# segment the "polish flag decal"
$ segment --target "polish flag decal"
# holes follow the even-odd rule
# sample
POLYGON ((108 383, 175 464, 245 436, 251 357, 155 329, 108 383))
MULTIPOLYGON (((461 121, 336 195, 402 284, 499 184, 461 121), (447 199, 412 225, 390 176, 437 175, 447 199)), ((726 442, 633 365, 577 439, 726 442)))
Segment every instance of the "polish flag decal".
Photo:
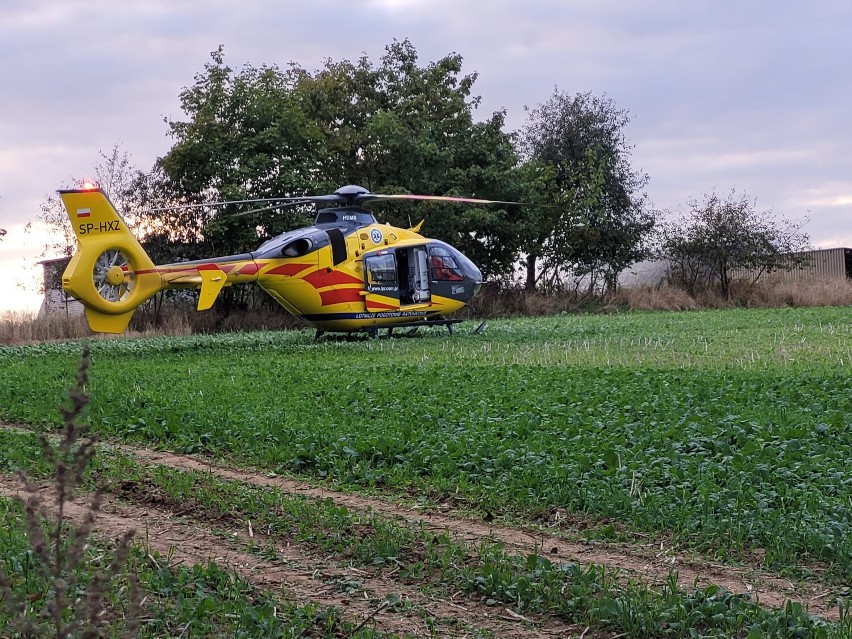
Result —
POLYGON ((81 208, 76 210, 76 216, 79 218, 86 218, 91 216, 91 210, 88 208, 81 208))

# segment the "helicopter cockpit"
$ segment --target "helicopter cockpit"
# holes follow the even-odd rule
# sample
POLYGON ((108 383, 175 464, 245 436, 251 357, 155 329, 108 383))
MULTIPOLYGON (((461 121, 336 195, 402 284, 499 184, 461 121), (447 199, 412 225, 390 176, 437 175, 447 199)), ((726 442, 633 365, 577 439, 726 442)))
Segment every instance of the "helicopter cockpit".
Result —
POLYGON ((475 296, 481 286, 482 276, 478 268, 460 252, 444 242, 432 240, 423 245, 384 249, 365 255, 364 259, 366 288, 369 293, 376 293, 398 299, 401 306, 428 303, 433 295, 466 301, 475 296))

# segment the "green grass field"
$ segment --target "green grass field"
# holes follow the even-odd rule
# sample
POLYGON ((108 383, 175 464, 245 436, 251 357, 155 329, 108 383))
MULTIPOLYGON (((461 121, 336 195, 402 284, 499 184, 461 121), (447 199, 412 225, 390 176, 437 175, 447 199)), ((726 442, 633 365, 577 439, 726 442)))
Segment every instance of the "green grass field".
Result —
MULTIPOLYGON (((295 332, 93 341, 88 421, 103 436, 179 452, 204 454, 239 465, 326 482, 348 489, 399 495, 428 505, 444 501, 491 519, 531 523, 547 521, 557 509, 588 520, 588 537, 629 541, 637 535, 662 534, 678 545, 729 563, 759 555, 768 569, 805 578, 817 568, 830 583, 850 583, 852 566, 852 308, 830 308, 566 316, 492 322, 485 334, 427 332, 413 339, 314 342, 312 332, 295 332)), ((0 420, 50 428, 61 423, 58 410, 80 357, 80 343, 0 347, 0 420)))

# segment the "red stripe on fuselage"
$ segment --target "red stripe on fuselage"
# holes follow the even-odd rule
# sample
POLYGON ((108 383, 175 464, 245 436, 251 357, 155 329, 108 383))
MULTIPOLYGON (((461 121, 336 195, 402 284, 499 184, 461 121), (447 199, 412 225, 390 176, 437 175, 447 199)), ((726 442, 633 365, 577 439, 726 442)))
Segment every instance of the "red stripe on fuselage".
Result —
POLYGON ((329 272, 324 269, 320 269, 309 274, 303 278, 307 282, 317 289, 335 285, 358 284, 363 284, 363 280, 353 276, 337 271, 333 271, 329 272))
POLYGON ((288 263, 276 267, 266 271, 265 275, 282 275, 293 276, 303 271, 311 266, 311 264, 293 263, 288 263))
POLYGON ((237 274, 240 275, 254 275, 260 270, 261 266, 256 263, 252 262, 252 263, 247 264, 240 268, 237 274))
POLYGON ((362 301, 361 290, 362 289, 348 288, 346 289, 334 289, 320 292, 321 302, 323 306, 340 303, 357 302, 362 301))

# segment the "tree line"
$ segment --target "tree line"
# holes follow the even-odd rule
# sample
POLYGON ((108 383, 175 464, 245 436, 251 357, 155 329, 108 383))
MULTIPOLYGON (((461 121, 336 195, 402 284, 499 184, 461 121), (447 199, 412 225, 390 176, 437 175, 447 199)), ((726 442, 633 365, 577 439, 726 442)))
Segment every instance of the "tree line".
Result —
MULTIPOLYGON (((631 115, 605 96, 555 90, 548 100, 527 112, 526 122, 519 131, 505 132, 506 111, 496 111, 482 121, 473 118, 481 99, 472 93, 477 75, 463 73, 463 58, 455 53, 423 65, 409 40, 390 43, 380 60, 326 61, 320 70, 309 72, 297 64, 250 66, 235 70, 226 64, 223 47, 211 53, 211 59, 179 95, 184 119, 165 121, 174 146, 147 171, 135 169, 117 147, 97 166, 97 177, 158 263, 246 252, 286 230, 307 224, 303 212, 297 208, 247 213, 246 204, 219 208, 199 206, 205 202, 328 193, 345 184, 360 184, 373 192, 457 195, 525 203, 521 206, 464 206, 447 204, 382 202, 375 207, 378 218, 403 227, 426 218, 425 234, 452 243, 474 260, 490 281, 520 282, 529 290, 556 291, 571 281, 597 291, 614 291, 621 271, 652 254, 670 258, 684 281, 696 286, 705 278, 719 277, 722 288, 729 286, 725 276, 746 251, 751 262, 805 245, 807 237, 791 230, 782 239, 764 219, 747 199, 710 195, 691 205, 691 213, 675 223, 663 223, 661 213, 650 208, 645 190, 650 177, 633 166, 625 130, 631 115), (724 261, 700 245, 710 240, 702 225, 711 225, 717 232, 738 234, 724 261), (743 224, 723 224, 731 215, 743 224)), ((44 203, 40 219, 66 230, 54 249, 73 250, 73 236, 54 197, 44 203)), ((778 259, 762 263, 765 270, 781 267, 778 259)))

